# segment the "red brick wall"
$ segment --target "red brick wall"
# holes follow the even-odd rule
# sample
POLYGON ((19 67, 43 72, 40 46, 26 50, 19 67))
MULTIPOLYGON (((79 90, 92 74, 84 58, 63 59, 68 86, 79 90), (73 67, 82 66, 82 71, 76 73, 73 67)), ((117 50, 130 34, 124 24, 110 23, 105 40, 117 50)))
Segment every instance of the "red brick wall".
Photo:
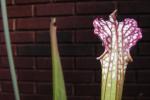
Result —
MULTIPOLYGON (((9 25, 10 27, 12 41, 15 61, 21 95, 22 96, 21 100, 51 100, 52 93, 51 84, 51 60, 50 56, 49 35, 49 25, 51 16, 57 16, 58 35, 59 47, 64 71, 66 84, 67 88, 68 100, 98 100, 98 96, 100 95, 100 64, 95 58, 103 52, 100 40, 93 34, 92 20, 97 16, 101 16, 106 17, 117 7, 119 11, 118 19, 122 19, 126 17, 130 17, 134 18, 139 22, 139 26, 142 27, 143 33, 143 38, 132 50, 132 55, 134 59, 134 62, 129 64, 126 76, 124 93, 123 94, 124 100, 150 100, 150 33, 150 2, 146 1, 142 2, 134 0, 111 1, 85 0, 7 0, 8 4, 9 25)), ((9 69, 7 59, 3 33, 2 26, 2 21, 0 18, 0 100, 15 100, 13 95, 9 69)))

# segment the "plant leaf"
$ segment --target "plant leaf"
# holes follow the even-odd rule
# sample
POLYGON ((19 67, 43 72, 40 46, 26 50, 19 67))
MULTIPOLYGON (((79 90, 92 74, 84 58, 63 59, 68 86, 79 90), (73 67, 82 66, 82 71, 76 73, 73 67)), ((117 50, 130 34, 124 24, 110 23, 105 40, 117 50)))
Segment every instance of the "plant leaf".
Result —
POLYGON ((55 18, 51 18, 50 30, 51 44, 52 61, 52 70, 53 86, 53 100, 67 100, 65 85, 64 81, 62 68, 59 54, 57 43, 56 29, 55 22, 55 18))

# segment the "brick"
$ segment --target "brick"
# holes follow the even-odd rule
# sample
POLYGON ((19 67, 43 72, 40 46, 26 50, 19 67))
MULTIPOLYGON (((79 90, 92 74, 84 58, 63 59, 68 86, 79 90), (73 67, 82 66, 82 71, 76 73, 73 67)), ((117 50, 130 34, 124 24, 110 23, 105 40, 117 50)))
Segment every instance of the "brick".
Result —
POLYGON ((13 0, 8 0, 5 2, 9 5, 11 5, 13 2, 13 0))
POLYGON ((101 85, 95 84, 85 84, 87 85, 83 84, 85 85, 75 85, 75 95, 78 96, 98 96, 100 92, 100 88, 99 90, 100 86, 101 85), (89 92, 89 90, 90 90, 90 91, 89 92))
POLYGON ((50 19, 51 18, 24 18, 26 19, 22 18, 21 19, 17 19, 16 22, 16 29, 19 30, 38 30, 49 29, 50 19))
MULTIPOLYGON (((37 57, 36 62, 36 67, 39 69, 51 69, 51 58, 47 57, 37 57)), ((61 57, 61 61, 63 69, 73 69, 74 67, 74 58, 72 57, 61 57)))
MULTIPOLYGON (((3 51, 1 52, 0 52, 0 56, 6 56, 7 54, 6 45, 5 44, 1 45, 0 46, 0 51, 3 51)), ((14 45, 12 45, 11 49, 12 48, 13 57, 14 56, 16 56, 16 46, 14 45)))
POLYGON ((139 13, 137 14, 142 13, 150 13, 150 11, 147 9, 150 9, 149 3, 150 4, 148 1, 143 2, 141 1, 131 1, 133 2, 127 1, 129 2, 119 2, 119 8, 118 6, 119 10, 119 13, 127 14, 132 13, 130 14, 135 14, 139 13))
POLYGON ((150 29, 148 29, 142 28, 143 37, 141 41, 145 41, 143 42, 148 41, 149 43, 150 39, 149 36, 150 38, 149 32, 150 34, 150 29))
POLYGON ((70 16, 68 17, 61 17, 57 18, 57 25, 58 29, 82 29, 94 27, 92 25, 93 17, 91 16, 70 16))
POLYGON ((62 56, 90 56, 94 55, 94 49, 93 45, 88 44, 84 45, 86 44, 70 44, 72 45, 68 44, 63 44, 59 46, 60 50, 59 48, 60 54, 62 56))
POLYGON ((138 87, 139 88, 138 93, 138 97, 148 97, 149 95, 149 91, 150 85, 148 84, 139 84, 138 87))
POLYGON ((138 89, 138 85, 134 84, 124 84, 123 95, 124 96, 135 96, 133 97, 137 96, 138 89))
POLYGON ((80 16, 76 18, 76 23, 77 21, 76 26, 76 28, 84 28, 82 29, 87 28, 93 28, 92 24, 93 18, 92 16, 80 16))
MULTIPOLYGON (((65 44, 61 44, 63 45, 59 45, 59 51, 61 56, 90 56, 94 54, 94 47, 91 45, 87 45, 89 44, 85 45, 81 44, 75 45, 65 44), (83 51, 85 52, 82 52, 83 51)), ((50 52, 51 54, 49 44, 45 45, 47 44, 30 45, 26 44, 28 45, 17 45, 16 50, 18 56, 50 56, 50 52)))
POLYGON ((0 72, 0 77, 1 75, 0 80, 4 81, 8 81, 9 79, 9 82, 11 78, 10 77, 10 73, 8 69, 1 69, 0 72))
MULTIPOLYGON (((52 85, 43 83, 38 83, 36 86, 37 91, 36 89, 37 93, 38 94, 44 94, 42 95, 48 94, 46 95, 52 94, 52 85)), ((73 90, 73 86, 68 84, 67 83, 66 88, 67 95, 72 95, 73 90)))
POLYGON ((38 32, 35 33, 35 38, 37 43, 50 43, 50 32, 42 31, 38 32))
POLYGON ((51 53, 50 48, 48 44, 47 45, 43 44, 44 45, 40 44, 38 45, 30 44, 27 44, 23 45, 17 45, 16 49, 17 47, 17 56, 50 56, 50 51, 51 53))
POLYGON ((27 6, 8 6, 8 17, 13 17, 11 18, 18 17, 31 17, 32 15, 32 6, 31 6, 25 5, 27 6))
POLYGON ((149 100, 150 98, 150 97, 137 97, 137 99, 135 100, 149 100))
MULTIPOLYGON (((79 44, 78 45, 62 44, 63 45, 59 45, 59 51, 61 56, 90 56, 94 55, 94 47, 92 45, 88 45, 87 43, 87 45, 79 44), (85 52, 82 52, 83 51, 85 52)), ((25 45, 17 45, 16 48, 16 54, 19 56, 50 56, 51 51, 50 50, 49 44, 45 45, 47 44, 40 44, 36 45, 30 44, 29 45, 27 44, 25 45)))
POLYGON ((21 100, 44 100, 42 99, 47 100, 51 100, 52 99, 52 95, 51 94, 49 95, 43 95, 37 94, 39 95, 35 94, 33 95, 31 94, 29 95, 22 95, 21 100))
POLYGON ((52 0, 15 0, 15 3, 18 4, 23 4, 36 3, 46 3, 52 0))
POLYGON ((50 84, 42 83, 38 83, 36 86, 36 93, 39 94, 52 94, 52 89, 50 84))
MULTIPOLYGON (((14 57, 14 62, 17 69, 34 69, 32 68, 36 65, 35 64, 34 58, 30 57, 14 57)), ((6 68, 8 68, 9 65, 7 57, 2 57, 0 60, 1 67, 6 68)))
POLYGON ((100 56, 104 51, 105 48, 104 47, 102 44, 102 40, 101 42, 100 40, 98 44, 96 44, 95 49, 95 58, 100 56))
POLYGON ((64 74, 65 79, 67 83, 79 83, 77 84, 81 83, 79 84, 84 83, 90 83, 94 81, 94 72, 92 71, 65 71, 64 74))
POLYGON ((139 55, 150 55, 150 51, 149 53, 150 48, 150 44, 148 43, 140 43, 139 46, 139 55))
MULTIPOLYGON (((80 0, 80 2, 84 2, 93 1, 98 1, 96 0, 80 0)), ((102 0, 102 1, 103 1, 104 0, 102 0)))
POLYGON ((122 100, 135 100, 135 97, 122 97, 122 100))
POLYGON ((133 70, 132 72, 132 70, 128 70, 128 67, 126 70, 125 79, 125 83, 136 83, 137 79, 135 78, 137 78, 136 73, 137 72, 133 70))
POLYGON ((95 43, 99 42, 99 40, 96 35, 95 35, 93 30, 77 30, 76 33, 76 41, 79 43, 94 43, 97 42, 95 43))
MULTIPOLYGON (((33 43, 35 40, 35 33, 34 32, 30 32, 26 31, 28 32, 12 32, 10 33, 11 39, 11 43, 33 43)), ((1 43, 5 43, 4 34, 5 33, 0 33, 0 41, 1 43)))
POLYGON ((77 0, 55 0, 53 1, 60 2, 73 2, 77 0))
POLYGON ((100 69, 96 71, 95 76, 95 82, 97 83, 101 83, 102 74, 100 73, 102 72, 101 69, 100 69))
MULTIPOLYGON (((29 82, 29 81, 32 82, 51 82, 52 80, 51 75, 51 71, 43 70, 19 70, 21 71, 17 71, 18 75, 18 80, 22 82, 24 81, 29 82)), ((94 76, 94 72, 90 71, 64 71, 64 74, 65 82, 70 83, 88 83, 93 82, 94 76)))
POLYGON ((76 57, 76 64, 75 68, 79 70, 82 69, 86 69, 90 70, 94 69, 92 70, 96 69, 100 69, 99 65, 100 67, 99 61, 96 60, 96 58, 90 57, 76 57), (85 62, 86 62, 86 63, 85 64, 85 62))
POLYGON ((115 4, 114 3, 110 1, 108 2, 109 1, 104 2, 100 2, 96 1, 98 2, 81 2, 77 3, 76 9, 78 10, 76 10, 77 14, 89 14, 87 15, 92 14, 100 14, 109 13, 109 14, 114 10, 115 6, 115 4))
POLYGON ((139 16, 135 15, 128 14, 124 15, 125 14, 119 14, 121 15, 117 16, 117 20, 120 21, 122 21, 126 18, 131 18, 137 21, 139 25, 138 18, 139 20, 139 16))
MULTIPOLYGON (((74 41, 74 32, 72 31, 58 31, 57 33, 57 37, 58 43, 73 43, 74 41)), ((41 43, 50 43, 50 33, 45 31, 40 31, 42 32, 36 32, 36 42, 41 43)))
POLYGON ((137 82, 140 83, 150 83, 150 79, 149 74, 150 76, 150 71, 148 70, 139 70, 138 73, 137 82))
MULTIPOLYGON (((9 29, 10 31, 15 30, 15 20, 13 19, 9 19, 8 21, 9 29)), ((1 18, 0 21, 0 31, 3 31, 3 22, 1 18)))
POLYGON ((4 45, 0 45, 0 51, 2 51, 4 52, 0 52, 0 56, 6 56, 7 55, 6 46, 4 45))
POLYGON ((139 16, 139 22, 138 22, 140 27, 145 28, 149 28, 150 27, 149 22, 150 16, 148 15, 141 16, 143 15, 139 16))
POLYGON ((133 70, 138 69, 138 70, 145 69, 149 69, 150 63, 149 64, 150 58, 148 57, 139 57, 135 56, 134 58, 133 56, 133 62, 129 63, 128 68, 129 69, 135 69, 133 70))
MULTIPOLYGON (((142 100, 148 100, 148 98, 147 97, 149 96, 149 85, 146 84, 130 84, 130 85, 129 84, 124 86, 124 91, 127 91, 127 92, 124 93, 125 95, 128 96, 130 95, 131 96, 137 97, 137 99, 136 100, 141 100, 142 99, 142 100), (136 91, 134 92, 133 88, 135 88, 136 91), (131 91, 127 91, 128 88, 129 90, 132 89, 131 91), (125 94, 128 94, 128 95, 125 94), (129 88, 131 88, 129 89, 129 88), (143 98, 143 99, 142 99, 143 98)), ((125 100, 126 100, 126 99, 125 100)), ((128 99, 127 100, 128 100, 128 99)))
POLYGON ((40 69, 51 69, 51 58, 49 57, 39 57, 37 58, 36 59, 36 67, 40 69))
POLYGON ((74 31, 58 31, 57 33, 58 43, 74 43, 75 39, 75 35, 74 31))
MULTIPOLYGON (((19 87, 20 93, 28 94, 32 94, 34 90, 33 89, 33 84, 31 83, 19 83, 19 87)), ((12 83, 8 82, 3 82, 2 85, 2 92, 6 92, 9 93, 7 92, 12 93, 13 92, 12 83)))
POLYGON ((3 100, 15 100, 15 98, 13 94, 3 93, 0 94, 0 99, 3 100))
POLYGON ((74 31, 58 31, 57 33, 58 43, 74 43, 75 40, 74 31))
POLYGON ((69 96, 69 98, 68 96, 69 100, 93 100, 94 97, 90 96, 69 96))
POLYGON ((75 8, 73 3, 53 3, 49 4, 46 4, 34 6, 36 7, 36 10, 35 15, 38 16, 57 16, 58 14, 58 16, 62 15, 66 15, 64 16, 69 15, 73 15, 74 13, 74 8, 75 8))
POLYGON ((76 18, 74 17, 60 17, 58 18, 57 19, 57 23, 56 21, 57 25, 57 28, 60 29, 69 29, 76 28, 76 18))
POLYGON ((17 70, 18 78, 19 82, 51 82, 52 81, 51 76, 51 71, 41 70, 19 70, 18 72, 17 70))

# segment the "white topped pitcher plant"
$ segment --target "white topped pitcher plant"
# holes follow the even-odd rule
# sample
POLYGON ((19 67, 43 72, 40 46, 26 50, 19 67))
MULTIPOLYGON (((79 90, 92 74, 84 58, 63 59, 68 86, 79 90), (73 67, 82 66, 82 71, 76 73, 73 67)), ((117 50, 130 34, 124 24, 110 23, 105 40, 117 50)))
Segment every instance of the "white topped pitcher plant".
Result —
POLYGON ((130 48, 135 45, 138 40, 142 38, 142 35, 140 27, 139 29, 138 26, 137 21, 131 18, 125 18, 123 21, 119 22, 118 22, 116 18, 116 14, 117 10, 116 10, 109 16, 109 20, 105 20, 102 18, 96 18, 93 22, 94 29, 94 33, 102 40, 103 45, 105 48, 104 52, 101 56, 97 57, 98 61, 99 59, 102 66, 102 79, 101 84, 102 82, 101 89, 101 100, 121 100, 122 98, 122 94, 124 81, 126 70, 128 63, 133 61, 133 60, 130 54, 130 48))

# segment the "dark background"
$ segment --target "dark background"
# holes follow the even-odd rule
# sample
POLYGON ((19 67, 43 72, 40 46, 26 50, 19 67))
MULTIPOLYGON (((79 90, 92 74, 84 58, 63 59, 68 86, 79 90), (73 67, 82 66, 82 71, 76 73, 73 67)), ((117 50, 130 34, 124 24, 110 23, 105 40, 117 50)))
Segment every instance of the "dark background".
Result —
MULTIPOLYGON (((125 83, 123 96, 123 100, 150 100, 150 2, 142 0, 141 1, 133 0, 119 0, 115 1, 107 0, 109 1, 103 0, 7 0, 8 6, 9 23, 11 34, 13 49, 19 84, 21 95, 22 96, 21 100, 51 100, 52 93, 51 82, 51 62, 50 53, 49 30, 50 16, 56 16, 57 18, 58 34, 59 48, 64 71, 65 80, 67 89, 68 100, 99 100, 100 90, 101 71, 100 63, 94 59, 103 52, 103 48, 100 41, 97 36, 93 35, 93 28, 92 23, 93 19, 97 16, 101 16, 105 18, 116 8, 118 8, 118 20, 121 20, 127 17, 134 18, 138 21, 139 25, 142 29, 143 33, 143 39, 131 50, 134 61, 128 65, 125 83)), ((10 76, 3 33, 2 21, 0 18, 0 100, 14 100, 11 83, 10 76)))

